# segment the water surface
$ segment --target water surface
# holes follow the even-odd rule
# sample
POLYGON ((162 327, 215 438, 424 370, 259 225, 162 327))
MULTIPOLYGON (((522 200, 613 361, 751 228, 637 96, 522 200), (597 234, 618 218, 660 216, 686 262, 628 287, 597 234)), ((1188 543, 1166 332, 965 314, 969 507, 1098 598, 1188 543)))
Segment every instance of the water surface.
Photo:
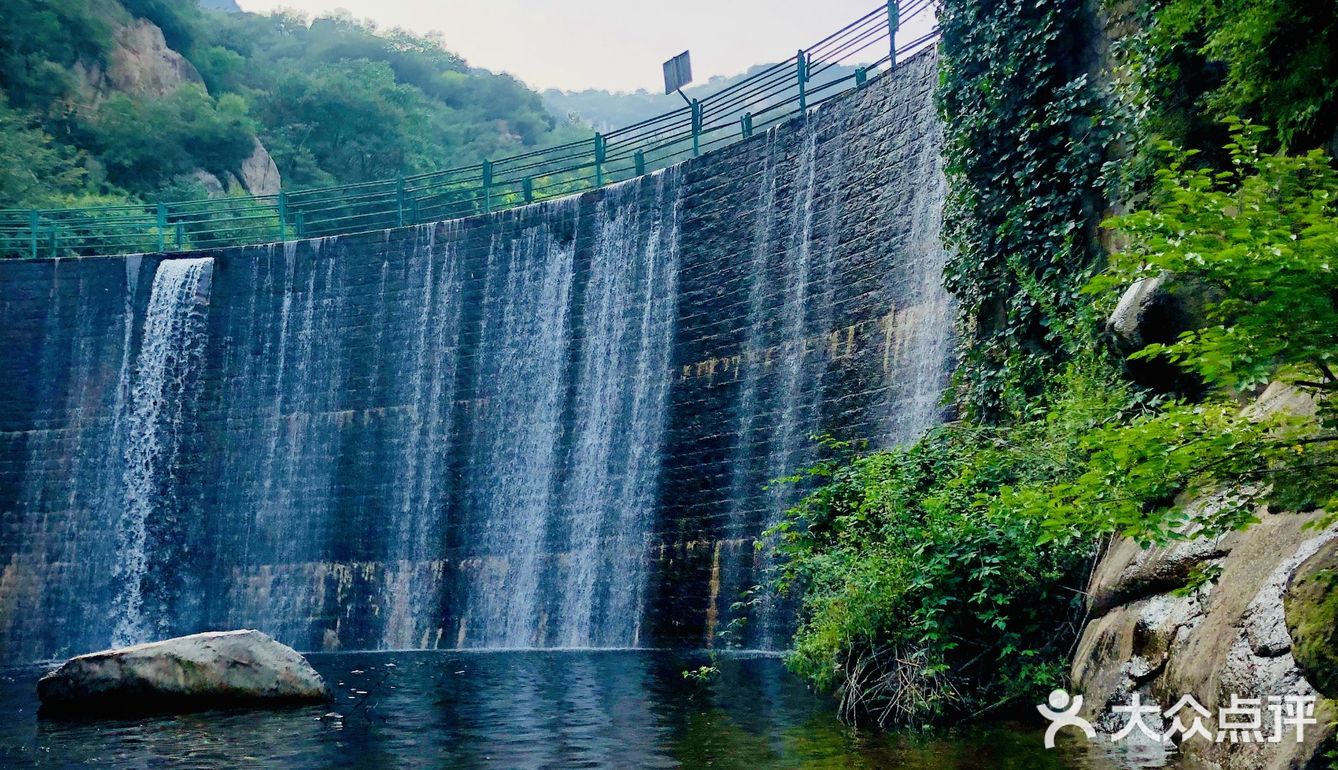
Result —
POLYGON ((836 721, 830 699, 811 693, 773 657, 736 656, 720 659, 720 677, 705 685, 683 679, 682 670, 704 663, 703 656, 663 652, 362 653, 311 655, 311 660, 337 694, 333 705, 270 711, 237 711, 84 723, 38 720, 34 684, 46 667, 4 669, 0 678, 0 765, 7 767, 216 768, 617 768, 864 769, 952 770, 1084 768, 1094 770, 1131 766, 1112 757, 1086 754, 1070 744, 1046 752, 1035 728, 1003 725, 925 735, 868 735, 851 731, 836 721))

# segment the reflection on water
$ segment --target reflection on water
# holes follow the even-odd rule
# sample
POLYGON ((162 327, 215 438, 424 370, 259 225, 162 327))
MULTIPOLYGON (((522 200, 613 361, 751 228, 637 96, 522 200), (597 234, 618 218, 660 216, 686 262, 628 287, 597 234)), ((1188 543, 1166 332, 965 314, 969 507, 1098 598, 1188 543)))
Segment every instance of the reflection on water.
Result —
POLYGON ((773 657, 731 657, 720 661, 721 675, 707 686, 685 681, 681 671, 703 663, 697 656, 660 652, 559 652, 453 653, 415 652, 315 655, 310 659, 337 694, 334 705, 264 712, 215 712, 163 718, 77 723, 37 720, 34 684, 42 668, 6 669, 0 676, 0 765, 7 767, 92 765, 118 768, 325 767, 576 768, 726 768, 967 770, 1077 768, 1104 770, 1131 766, 1114 758, 1091 755, 1071 745, 1047 753, 1037 730, 999 727, 911 736, 875 736, 852 733, 835 720, 829 699, 812 694, 773 657))

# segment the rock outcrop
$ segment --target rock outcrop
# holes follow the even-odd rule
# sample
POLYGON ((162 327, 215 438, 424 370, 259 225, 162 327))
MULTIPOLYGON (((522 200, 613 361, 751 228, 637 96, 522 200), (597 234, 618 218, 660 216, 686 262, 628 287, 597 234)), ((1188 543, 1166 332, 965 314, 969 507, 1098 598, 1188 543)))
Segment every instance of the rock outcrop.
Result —
POLYGON ((1338 539, 1327 542, 1300 565, 1291 578, 1284 600, 1287 630, 1292 640, 1293 655, 1308 680, 1329 697, 1338 697, 1338 606, 1338 548, 1338 539))
MULTIPOLYGON (((74 67, 83 82, 81 101, 95 109, 114 93, 123 93, 138 99, 160 99, 187 85, 205 86, 202 77, 186 57, 169 47, 160 28, 146 19, 133 19, 115 28, 113 35, 115 44, 109 53, 105 69, 98 64, 78 63, 74 67)), ((219 197, 227 194, 238 185, 251 195, 273 195, 280 190, 280 174, 275 162, 261 142, 255 138, 253 151, 235 171, 225 174, 224 179, 201 169, 185 178, 193 177, 203 185, 209 197, 219 197)))
MULTIPOLYGON (((1072 671, 1075 688, 1086 696, 1089 718, 1107 733, 1120 729, 1126 716, 1112 714, 1111 706, 1129 704, 1133 693, 1166 709, 1188 694, 1214 714, 1231 704, 1231 696, 1266 699, 1270 696, 1313 695, 1321 699, 1317 726, 1310 727, 1299 744, 1289 732, 1280 743, 1213 743, 1197 738, 1183 742, 1180 753, 1229 770, 1304 767, 1330 733, 1335 710, 1298 664, 1284 611, 1284 596, 1300 566, 1338 537, 1338 528, 1317 532, 1307 527, 1318 514, 1265 514, 1252 529, 1211 540, 1190 540, 1163 548, 1143 550, 1128 540, 1117 542, 1101 562, 1090 586, 1093 614, 1080 641, 1072 671), (1215 581, 1193 592, 1176 591, 1175 575, 1187 577, 1195 567, 1221 571, 1215 581)), ((1170 724, 1149 724, 1164 731, 1170 724)))
POLYGON ((160 28, 146 19, 135 19, 115 29, 113 36, 115 43, 110 52, 105 70, 93 65, 80 64, 75 67, 81 71, 85 92, 85 101, 96 106, 112 94, 117 92, 140 98, 159 98, 169 95, 186 84, 203 85, 203 80, 193 65, 182 55, 168 46, 160 28))
MULTIPOLYGON (((1204 307, 1213 299, 1210 291, 1200 285, 1176 283, 1166 274, 1138 281, 1126 290, 1108 322, 1108 328, 1115 338, 1119 351, 1130 355, 1153 343, 1168 344, 1176 341, 1183 332, 1202 326, 1205 320, 1204 307)), ((1151 389, 1193 397, 1201 394, 1203 386, 1201 382, 1178 367, 1163 360, 1134 360, 1128 363, 1129 376, 1136 382, 1151 389)))
POLYGON ((270 195, 277 194, 280 190, 280 178, 279 171, 275 162, 262 144, 256 139, 252 154, 243 161, 240 169, 241 183, 251 195, 270 195))
MULTIPOLYGON (((1130 704, 1133 694, 1166 710, 1188 694, 1214 715, 1231 704, 1232 695, 1247 699, 1303 695, 1317 698, 1316 724, 1307 728, 1302 742, 1289 730, 1280 742, 1211 742, 1198 737, 1184 741, 1178 751, 1193 761, 1227 770, 1267 770, 1309 767, 1334 732, 1335 706, 1335 653, 1331 643, 1338 635, 1334 622, 1338 601, 1333 576, 1338 564, 1338 526, 1316 529, 1324 513, 1271 513, 1261 508, 1257 525, 1216 538, 1190 538, 1164 547, 1144 549, 1128 539, 1113 542, 1094 572, 1088 590, 1089 620, 1079 644, 1072 669, 1073 686, 1086 697, 1087 717, 1109 734, 1124 726, 1127 715, 1113 713, 1110 707, 1130 704), (1194 575, 1211 578, 1201 587, 1191 591, 1187 587, 1194 575)), ((1274 384, 1249 409, 1259 415, 1280 411, 1303 413, 1314 408, 1314 402, 1298 390, 1274 384)), ((1189 504, 1190 520, 1195 509, 1215 504, 1210 497, 1189 504)), ((1171 721, 1145 718, 1153 729, 1168 730, 1171 721)), ((1266 737, 1271 733, 1272 712, 1262 705, 1266 737)))
POLYGON ((53 715, 195 711, 221 707, 287 705, 328 701, 330 692, 321 677, 299 653, 256 630, 200 633, 199 634, 83 655, 71 659, 38 681, 38 692, 44 714, 53 715))

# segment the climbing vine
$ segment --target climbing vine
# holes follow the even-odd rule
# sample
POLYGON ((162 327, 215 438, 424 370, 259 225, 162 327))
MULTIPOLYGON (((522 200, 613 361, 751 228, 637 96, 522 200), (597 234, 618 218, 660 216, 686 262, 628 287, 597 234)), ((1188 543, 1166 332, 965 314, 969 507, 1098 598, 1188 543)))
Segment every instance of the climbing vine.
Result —
POLYGON ((961 336, 966 342, 958 370, 958 401, 970 415, 989 422, 1022 411, 1024 404, 1040 392, 1045 377, 1080 344, 1077 292, 1100 262, 1095 230, 1102 208, 1100 180, 1103 146, 1095 89, 1089 78, 1092 25, 1083 0, 945 0, 939 17, 942 33, 939 101, 946 125, 945 150, 950 186, 945 225, 947 240, 954 251, 946 270, 946 284, 959 300, 961 336))

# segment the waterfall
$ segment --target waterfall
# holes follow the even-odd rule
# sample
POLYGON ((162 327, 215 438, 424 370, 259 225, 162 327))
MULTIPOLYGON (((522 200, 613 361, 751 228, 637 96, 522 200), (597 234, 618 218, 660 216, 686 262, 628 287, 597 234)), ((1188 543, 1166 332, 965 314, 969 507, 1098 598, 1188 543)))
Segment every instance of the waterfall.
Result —
POLYGON ((564 226, 579 227, 575 209, 547 213, 550 222, 527 230, 520 240, 489 250, 475 390, 485 406, 473 429, 470 503, 481 537, 457 641, 464 647, 636 647, 649 579, 646 554, 653 530, 661 440, 667 414, 668 370, 673 338, 680 176, 669 171, 609 188, 595 207, 590 264, 577 267, 564 226), (571 313, 574 291, 583 298, 579 318, 571 313))
POLYGON ((559 612, 555 641, 563 647, 610 647, 638 645, 647 584, 646 551, 653 528, 662 437, 667 409, 669 358, 673 340, 680 198, 677 171, 656 174, 652 200, 643 200, 645 187, 639 179, 611 188, 599 204, 590 277, 586 290, 583 344, 575 398, 577 413, 574 456, 565 488, 568 531, 566 578, 557 585, 559 612))
MULTIPOLYGON (((747 308, 749 323, 742 358, 735 436, 731 452, 728 536, 745 537, 776 524, 796 496, 793 486, 774 482, 799 470, 813 460, 809 436, 821 430, 819 409, 824 358, 810 344, 812 335, 829 330, 831 300, 825 290, 831 273, 830 246, 821 239, 820 225, 831 228, 837 212, 819 211, 820 186, 839 178, 839 165, 828 158, 820 164, 818 138, 822 125, 820 114, 807 120, 795 162, 782 181, 777 172, 782 159, 777 129, 767 132, 757 193, 758 205, 752 228, 751 283, 747 308)), ((770 561, 751 548, 734 548, 716 572, 719 584, 711 601, 717 618, 732 617, 715 604, 728 606, 747 595, 752 604, 747 640, 749 646, 772 650, 779 644, 775 600, 764 588, 770 561)))
MULTIPOLYGON (((769 483, 817 460, 813 434, 886 446, 908 442, 942 418, 939 402, 953 359, 953 303, 942 285, 941 214, 945 190, 931 53, 764 134, 660 172, 594 190, 461 220, 213 252, 212 258, 159 260, 149 287, 150 260, 88 259, 0 263, 0 353, 21 383, 0 400, 0 529, 14 535, 0 538, 0 647, 29 659, 208 628, 254 627, 302 650, 569 648, 726 645, 779 649, 785 646, 791 608, 762 589, 775 565, 757 543, 804 489, 769 483)), ((544 181, 550 192, 571 180, 544 181)))
POLYGON ((160 263, 153 280, 134 377, 131 408, 124 453, 124 511, 117 531, 118 561, 115 577, 117 584, 113 644, 143 643, 160 630, 161 622, 146 607, 146 582, 150 566, 150 540, 154 516, 169 510, 175 502, 178 453, 187 429, 186 417, 194 397, 192 386, 206 338, 205 324, 213 262, 212 258, 167 260, 160 263))
POLYGON ((399 466, 403 470, 393 507, 394 531, 386 557, 390 574, 386 579, 383 605, 389 608, 380 646, 389 649, 424 648, 439 644, 433 632, 440 625, 427 610, 437 606, 442 581, 436 568, 437 546, 448 514, 444 507, 444 472, 449 460, 449 438, 453 432, 453 408, 463 307, 459 255, 461 236, 458 222, 416 228, 408 268, 421 277, 422 288, 414 294, 416 331, 407 350, 401 371, 409 372, 400 401, 407 406, 407 419, 399 466))
POLYGON ((459 646, 517 648, 542 646, 544 625, 541 598, 549 519, 557 504, 557 476, 566 381, 564 375, 570 341, 570 296, 574 273, 574 242, 565 228, 577 226, 575 201, 568 199, 512 240, 493 239, 487 253, 474 390, 480 409, 469 444, 469 460, 471 529, 477 538, 466 608, 456 633, 459 646))

